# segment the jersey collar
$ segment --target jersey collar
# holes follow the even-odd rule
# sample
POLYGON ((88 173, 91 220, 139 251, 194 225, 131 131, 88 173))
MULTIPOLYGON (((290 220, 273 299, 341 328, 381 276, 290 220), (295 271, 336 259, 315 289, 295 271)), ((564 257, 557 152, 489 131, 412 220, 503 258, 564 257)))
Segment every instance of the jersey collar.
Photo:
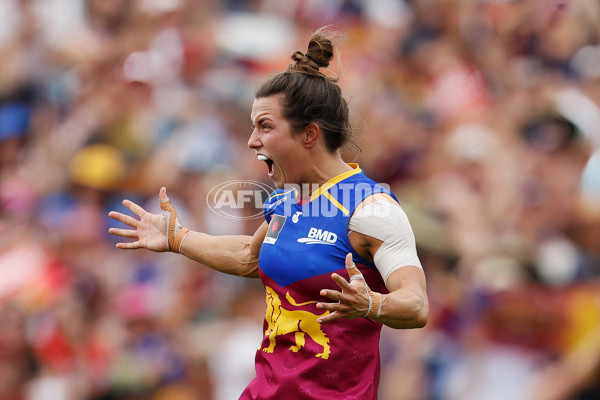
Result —
POLYGON ((325 183, 312 193, 311 195, 310 202, 317 198, 325 192, 330 188, 336 184, 349 177, 362 172, 361 169, 357 163, 347 163, 352 169, 341 174, 331 179, 325 183))

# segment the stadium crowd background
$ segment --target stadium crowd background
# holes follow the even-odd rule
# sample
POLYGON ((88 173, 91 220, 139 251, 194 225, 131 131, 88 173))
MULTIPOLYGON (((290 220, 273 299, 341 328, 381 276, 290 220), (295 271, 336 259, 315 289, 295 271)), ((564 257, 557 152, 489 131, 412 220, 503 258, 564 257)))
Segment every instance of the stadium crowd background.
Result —
POLYGON ((251 130, 249 116, 255 83, 288 65, 290 50, 301 48, 312 30, 329 23, 342 34, 341 59, 344 75, 340 82, 363 134, 346 154, 376 180, 391 185, 411 219, 428 281, 431 314, 427 328, 413 331, 383 330, 381 400, 534 400, 599 398, 600 372, 600 4, 595 0, 438 1, 378 0, 285 1, 267 0, 3 0, 0 4, 0 400, 141 399, 163 400, 234 399, 253 377, 253 356, 262 335, 264 296, 260 282, 220 275, 175 255, 118 251, 108 233, 108 210, 123 210, 120 202, 125 196, 156 212, 159 186, 166 186, 185 226, 215 234, 251 234, 261 221, 222 218, 208 209, 205 194, 218 183, 234 179, 268 182, 265 168, 245 146, 251 130))

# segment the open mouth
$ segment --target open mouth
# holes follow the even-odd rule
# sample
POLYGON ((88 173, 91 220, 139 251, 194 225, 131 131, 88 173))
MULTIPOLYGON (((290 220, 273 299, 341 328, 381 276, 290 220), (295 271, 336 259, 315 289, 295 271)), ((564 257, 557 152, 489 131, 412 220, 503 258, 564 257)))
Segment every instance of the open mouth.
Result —
POLYGON ((263 161, 265 161, 266 164, 268 169, 268 175, 271 177, 273 175, 274 171, 273 165, 273 161, 265 156, 260 154, 258 155, 257 156, 258 160, 263 161))

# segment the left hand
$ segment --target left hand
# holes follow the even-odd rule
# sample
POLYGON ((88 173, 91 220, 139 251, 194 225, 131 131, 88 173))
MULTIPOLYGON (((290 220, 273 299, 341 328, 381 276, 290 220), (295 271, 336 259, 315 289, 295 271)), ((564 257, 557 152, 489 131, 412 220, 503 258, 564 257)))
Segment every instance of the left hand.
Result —
POLYGON ((372 305, 371 295, 372 293, 366 284, 364 278, 352 261, 352 254, 348 253, 346 257, 345 265, 351 279, 349 283, 343 277, 336 273, 332 274, 332 278, 338 285, 341 289, 341 291, 326 289, 321 290, 320 295, 337 301, 337 303, 324 303, 320 302, 316 305, 318 309, 328 310, 332 313, 317 319, 318 323, 328 322, 339 318, 354 319, 365 316, 369 310, 370 304, 372 305))

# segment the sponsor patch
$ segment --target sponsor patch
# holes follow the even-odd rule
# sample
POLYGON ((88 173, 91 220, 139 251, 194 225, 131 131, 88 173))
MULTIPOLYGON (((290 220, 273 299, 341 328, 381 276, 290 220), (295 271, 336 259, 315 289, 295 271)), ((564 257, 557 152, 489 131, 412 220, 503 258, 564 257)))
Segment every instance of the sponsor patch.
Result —
POLYGON ((279 235, 284 225, 286 220, 286 216, 277 215, 273 215, 270 222, 268 226, 268 230, 265 238, 263 243, 274 244, 277 240, 279 235))

